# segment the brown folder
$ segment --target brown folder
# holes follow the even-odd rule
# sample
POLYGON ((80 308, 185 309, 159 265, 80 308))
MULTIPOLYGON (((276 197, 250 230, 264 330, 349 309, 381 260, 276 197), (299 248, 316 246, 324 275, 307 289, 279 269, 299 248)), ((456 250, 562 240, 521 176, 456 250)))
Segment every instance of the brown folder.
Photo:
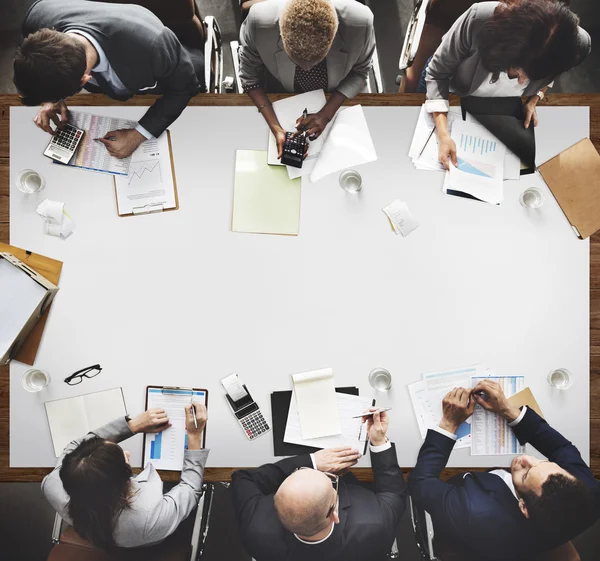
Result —
POLYGON ((600 156, 589 138, 582 140, 540 166, 539 170, 544 180, 550 189, 564 213, 579 237, 584 240, 600 229, 600 156))
POLYGON ((509 403, 513 406, 520 407, 527 406, 534 410, 540 417, 544 418, 541 409, 538 404, 529 387, 524 388, 524 389, 508 398, 509 403))
MULTIPOLYGON (((62 262, 6 244, 0 242, 0 252, 8 252, 14 256, 36 272, 43 276, 52 283, 57 285, 59 280, 63 264, 62 262)), ((28 365, 33 365, 41 340, 48 315, 52 305, 52 303, 41 317, 20 348, 13 359, 28 365)))

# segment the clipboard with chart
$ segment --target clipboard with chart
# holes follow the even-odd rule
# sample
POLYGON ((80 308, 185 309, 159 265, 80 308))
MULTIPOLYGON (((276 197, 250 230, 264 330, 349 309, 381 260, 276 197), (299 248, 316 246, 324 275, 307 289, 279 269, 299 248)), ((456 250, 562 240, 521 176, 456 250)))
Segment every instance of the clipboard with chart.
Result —
MULTIPOLYGON (((178 471, 182 470, 184 452, 187 447, 187 432, 185 428, 185 414, 184 407, 193 401, 208 406, 208 390, 204 389, 161 386, 147 386, 146 391, 146 410, 150 408, 161 408, 165 410, 172 426, 159 433, 146 433, 144 437, 142 454, 144 467, 150 461, 158 470, 178 471)), ((206 441, 206 427, 202 436, 202 445, 204 448, 206 441)))
POLYGON ((132 153, 128 176, 114 176, 116 203, 119 216, 132 216, 179 209, 179 204, 170 132, 167 130, 157 138, 153 138, 145 141, 132 153))

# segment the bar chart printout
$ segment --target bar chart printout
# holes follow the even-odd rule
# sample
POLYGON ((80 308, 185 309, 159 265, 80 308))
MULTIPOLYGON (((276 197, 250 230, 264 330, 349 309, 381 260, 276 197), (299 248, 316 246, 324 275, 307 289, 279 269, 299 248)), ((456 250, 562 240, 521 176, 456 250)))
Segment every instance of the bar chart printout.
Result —
MULTIPOLYGON (((472 438, 471 449, 471 455, 504 455, 508 454, 515 455, 525 453, 525 446, 520 445, 517 438, 505 419, 494 413, 487 411, 477 404, 472 418, 471 431, 472 438)), ((499 383, 508 398, 525 388, 525 381, 523 376, 512 376, 506 377, 489 376, 485 377, 472 377, 472 387, 476 386, 479 382, 486 379, 499 383)))
POLYGON ((148 433, 144 435, 145 440, 143 464, 144 468, 150 461, 157 469, 178 471, 182 469, 184 452, 187 447, 187 432, 185 426, 185 406, 190 404, 192 400, 197 403, 206 403, 206 392, 172 388, 148 388, 147 408, 160 408, 166 411, 171 426, 159 433, 148 433))

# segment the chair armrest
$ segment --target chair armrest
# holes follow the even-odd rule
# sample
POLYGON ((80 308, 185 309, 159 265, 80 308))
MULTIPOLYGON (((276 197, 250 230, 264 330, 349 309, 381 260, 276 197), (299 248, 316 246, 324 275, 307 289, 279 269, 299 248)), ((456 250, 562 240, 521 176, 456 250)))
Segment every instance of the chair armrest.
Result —
POLYGON ((60 538, 62 530, 62 525, 63 521, 59 514, 55 512, 55 515, 52 532, 52 543, 56 545, 60 543, 60 538))

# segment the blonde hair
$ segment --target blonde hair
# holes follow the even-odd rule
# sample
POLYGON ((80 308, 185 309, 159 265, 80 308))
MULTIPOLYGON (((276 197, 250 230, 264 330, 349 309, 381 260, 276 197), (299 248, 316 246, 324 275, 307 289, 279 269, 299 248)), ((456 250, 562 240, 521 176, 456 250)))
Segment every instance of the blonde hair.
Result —
POLYGON ((284 10, 280 20, 280 31, 285 51, 295 63, 304 63, 315 64, 323 60, 328 53, 338 28, 338 19, 336 11, 329 0, 291 0, 284 10))

